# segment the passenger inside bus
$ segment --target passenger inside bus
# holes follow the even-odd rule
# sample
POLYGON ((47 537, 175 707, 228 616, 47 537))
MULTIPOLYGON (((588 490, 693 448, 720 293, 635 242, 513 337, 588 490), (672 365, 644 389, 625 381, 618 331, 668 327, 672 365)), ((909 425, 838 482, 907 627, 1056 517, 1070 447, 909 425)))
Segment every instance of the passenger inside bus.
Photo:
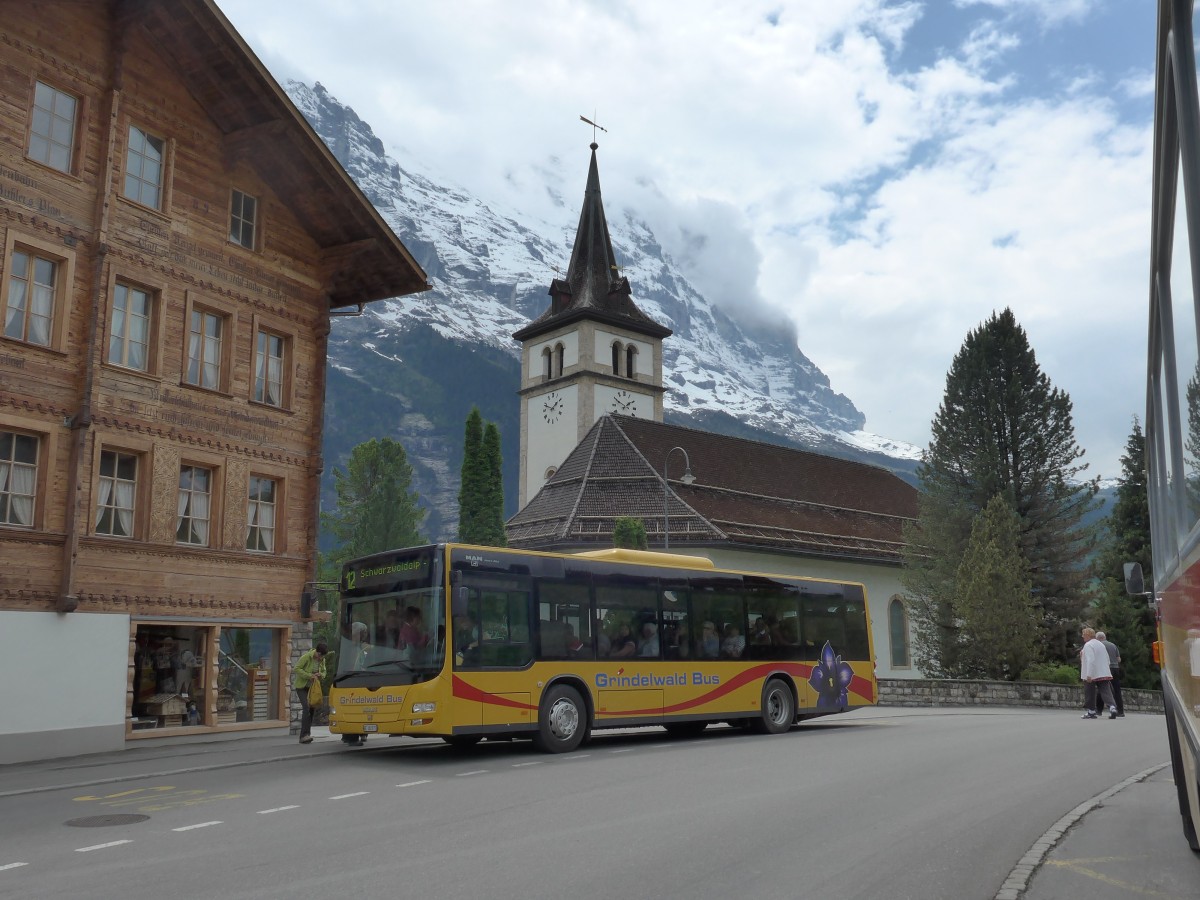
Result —
POLYGON ((628 624, 623 622, 618 628, 616 633, 611 640, 611 646, 610 657, 615 658, 633 657, 637 651, 637 643, 628 624))
POLYGON ((745 648, 745 638, 741 635, 740 630, 736 625, 730 623, 726 625, 725 633, 725 637, 721 645, 721 656, 725 658, 740 658, 745 648))
POLYGON ((657 632, 657 625, 652 622, 645 622, 642 627, 642 635, 641 639, 638 643, 638 650, 637 654, 639 657, 654 658, 658 658, 660 654, 660 644, 657 632))
POLYGON ((702 635, 700 639, 700 646, 701 656, 708 658, 717 658, 720 654, 721 641, 716 631, 715 624, 711 621, 704 621, 702 628, 702 635))

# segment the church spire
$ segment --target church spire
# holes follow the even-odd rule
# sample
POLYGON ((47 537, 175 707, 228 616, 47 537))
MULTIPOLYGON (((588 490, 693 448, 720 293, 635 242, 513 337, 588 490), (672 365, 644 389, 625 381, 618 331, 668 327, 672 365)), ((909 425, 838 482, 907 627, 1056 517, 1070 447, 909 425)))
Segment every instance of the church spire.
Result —
POLYGON ((590 143, 591 155, 585 194, 566 278, 553 280, 550 287, 551 306, 544 314, 513 336, 516 340, 523 341, 577 318, 594 318, 613 323, 652 337, 664 338, 673 332, 648 317, 634 304, 628 279, 619 273, 603 208, 597 162, 597 143, 590 143))

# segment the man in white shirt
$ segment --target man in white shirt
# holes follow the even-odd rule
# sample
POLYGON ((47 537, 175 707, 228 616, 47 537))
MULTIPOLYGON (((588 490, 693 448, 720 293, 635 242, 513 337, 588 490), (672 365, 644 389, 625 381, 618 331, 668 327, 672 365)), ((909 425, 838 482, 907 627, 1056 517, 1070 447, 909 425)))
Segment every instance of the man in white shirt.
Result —
POLYGON ((1085 684, 1085 712, 1082 719, 1097 719, 1096 710, 1097 689, 1108 710, 1110 719, 1117 719, 1117 710, 1111 690, 1111 677, 1109 654, 1103 643, 1096 639, 1096 632, 1091 627, 1085 627, 1081 633, 1085 643, 1081 651, 1081 677, 1085 684))

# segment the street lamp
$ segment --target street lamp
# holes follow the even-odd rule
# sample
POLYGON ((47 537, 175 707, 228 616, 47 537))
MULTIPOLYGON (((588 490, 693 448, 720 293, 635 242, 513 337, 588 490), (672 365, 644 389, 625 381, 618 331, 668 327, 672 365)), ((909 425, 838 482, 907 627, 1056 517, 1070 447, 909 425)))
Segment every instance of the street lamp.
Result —
POLYGON ((675 446, 668 451, 665 458, 662 477, 663 483, 664 517, 664 550, 669 549, 669 525, 667 467, 672 453, 676 451, 683 453, 685 461, 685 472, 680 480, 686 485, 691 485, 696 480, 690 469, 690 460, 685 449, 679 446, 675 446))

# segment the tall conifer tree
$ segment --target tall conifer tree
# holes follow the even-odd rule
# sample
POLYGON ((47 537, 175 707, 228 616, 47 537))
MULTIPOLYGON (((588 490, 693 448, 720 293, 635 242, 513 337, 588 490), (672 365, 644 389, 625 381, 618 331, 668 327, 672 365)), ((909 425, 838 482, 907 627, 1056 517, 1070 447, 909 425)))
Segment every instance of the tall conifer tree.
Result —
POLYGON ((1122 460, 1122 474, 1096 563, 1095 572, 1099 584, 1096 623, 1119 648, 1122 656, 1123 683, 1132 687, 1153 688, 1159 684, 1159 672, 1153 664, 1151 646, 1156 637, 1154 616, 1144 597, 1128 595, 1124 589, 1124 563, 1139 562, 1148 578, 1151 572, 1151 544, 1145 461, 1145 437, 1135 417, 1122 460))
POLYGON ((483 457, 483 420, 478 407, 472 407, 465 424, 464 449, 460 483, 458 540, 469 543, 485 543, 482 525, 487 476, 486 463, 483 457))
POLYGON ((501 435, 495 422, 488 421, 485 427, 482 445, 482 455, 485 472, 485 478, 481 519, 481 531, 485 539, 483 542, 490 546, 501 547, 506 546, 506 536, 503 511, 504 504, 502 466, 501 435))
POLYGON ((1012 311, 1005 309, 968 334, 948 373, 944 399, 931 425, 932 439, 918 473, 921 489, 919 527, 910 531, 904 579, 910 593, 919 665, 933 675, 957 670, 961 620, 957 610, 959 569, 976 515, 998 494, 1004 497, 1020 521, 1020 549, 1028 565, 1034 598, 1040 610, 1041 644, 1050 658, 1066 661, 1072 657, 1071 638, 1086 601, 1085 558, 1094 541, 1082 519, 1095 505, 1096 481, 1078 481, 1086 466, 1075 440, 1070 397, 1050 385, 1012 311))

